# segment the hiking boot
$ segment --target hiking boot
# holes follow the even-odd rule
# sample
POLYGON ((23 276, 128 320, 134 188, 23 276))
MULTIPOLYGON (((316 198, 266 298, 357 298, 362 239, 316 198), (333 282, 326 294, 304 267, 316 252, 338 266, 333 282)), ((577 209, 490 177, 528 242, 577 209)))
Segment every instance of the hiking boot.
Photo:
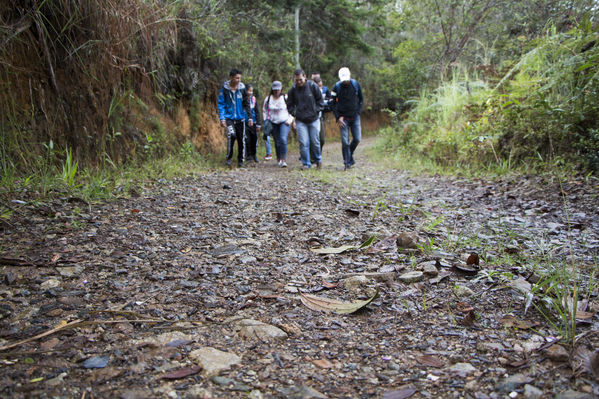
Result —
POLYGON ((281 160, 280 167, 282 168, 286 168, 287 166, 287 164, 285 160, 281 160))
POLYGON ((272 156, 271 154, 267 154, 264 158, 265 162, 266 161, 272 160, 272 156))

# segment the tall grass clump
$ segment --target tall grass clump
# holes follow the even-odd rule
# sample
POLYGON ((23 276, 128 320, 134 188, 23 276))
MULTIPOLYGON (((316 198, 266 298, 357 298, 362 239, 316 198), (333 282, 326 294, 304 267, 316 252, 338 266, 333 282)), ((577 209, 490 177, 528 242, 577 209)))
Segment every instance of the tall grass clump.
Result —
POLYGON ((504 171, 517 167, 532 168, 575 167, 588 173, 599 171, 599 101, 599 34, 597 28, 593 28, 589 20, 585 19, 576 27, 565 33, 557 33, 551 28, 545 36, 533 42, 530 49, 508 70, 500 81, 493 84, 472 78, 465 73, 456 73, 450 81, 442 82, 435 91, 424 91, 414 100, 411 110, 391 128, 384 133, 386 150, 431 161, 438 165, 466 167, 471 170, 504 171))

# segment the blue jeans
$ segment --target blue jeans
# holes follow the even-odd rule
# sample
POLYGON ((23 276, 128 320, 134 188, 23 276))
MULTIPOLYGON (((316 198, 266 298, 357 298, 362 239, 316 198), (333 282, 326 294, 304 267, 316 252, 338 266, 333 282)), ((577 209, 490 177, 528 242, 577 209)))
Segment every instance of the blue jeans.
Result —
POLYGON ((342 145, 342 151, 344 163, 345 167, 351 167, 355 163, 353 157, 354 152, 361 140, 361 131, 360 116, 358 115, 352 120, 346 120, 344 119, 346 126, 340 128, 341 139, 342 145), (349 131, 351 128, 352 140, 350 144, 349 140, 349 131))
POLYGON ((311 167, 310 153, 312 153, 315 163, 321 163, 320 140, 320 120, 316 119, 313 123, 307 123, 296 121, 298 139, 300 146, 300 155, 301 161, 304 166, 311 167))
POLYGON ((271 151, 270 136, 266 136, 265 143, 266 155, 271 155, 272 153, 271 151))
POLYGON ((277 160, 286 160, 287 148, 287 142, 290 126, 283 122, 279 124, 273 123, 273 128, 272 135, 274 139, 275 143, 275 147, 277 160))

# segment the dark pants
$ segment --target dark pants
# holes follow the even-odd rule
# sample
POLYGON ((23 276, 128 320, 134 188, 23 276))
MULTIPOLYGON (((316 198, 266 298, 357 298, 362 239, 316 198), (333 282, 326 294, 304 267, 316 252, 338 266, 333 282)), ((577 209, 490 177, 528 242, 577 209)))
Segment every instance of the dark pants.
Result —
POLYGON ((246 160, 253 160, 257 161, 257 149, 258 143, 257 128, 255 124, 251 125, 253 126, 246 125, 246 160))
POLYGON ((227 154, 226 158, 228 163, 230 163, 233 156, 234 148, 235 141, 237 141, 238 147, 238 163, 242 165, 245 161, 246 157, 245 135, 246 137, 245 128, 245 122, 242 120, 226 120, 227 128, 226 127, 227 139, 227 154))

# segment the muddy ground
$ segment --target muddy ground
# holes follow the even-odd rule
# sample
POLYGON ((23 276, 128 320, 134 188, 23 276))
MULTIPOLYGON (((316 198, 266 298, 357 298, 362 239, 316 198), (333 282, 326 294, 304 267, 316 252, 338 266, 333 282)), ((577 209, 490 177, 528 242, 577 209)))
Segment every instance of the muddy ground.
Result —
MULTIPOLYGON (((597 268, 599 245, 598 186, 596 180, 555 181, 532 176, 504 178, 495 182, 460 178, 414 176, 370 161, 366 150, 374 140, 366 139, 357 150, 357 166, 343 172, 338 142, 327 143, 322 170, 301 171, 296 152, 289 154, 289 169, 278 169, 274 160, 242 169, 222 169, 176 180, 148 182, 135 197, 89 205, 76 198, 60 198, 42 203, 19 197, 9 198, 16 213, 0 226, 0 397, 85 398, 553 398, 593 398, 599 393, 598 327, 597 268), (537 288, 556 267, 579 281, 575 345, 568 341, 568 332, 548 303, 554 292, 537 288), (352 313, 335 313, 340 307, 352 313)), ((567 299, 560 308, 573 307, 567 299)))

